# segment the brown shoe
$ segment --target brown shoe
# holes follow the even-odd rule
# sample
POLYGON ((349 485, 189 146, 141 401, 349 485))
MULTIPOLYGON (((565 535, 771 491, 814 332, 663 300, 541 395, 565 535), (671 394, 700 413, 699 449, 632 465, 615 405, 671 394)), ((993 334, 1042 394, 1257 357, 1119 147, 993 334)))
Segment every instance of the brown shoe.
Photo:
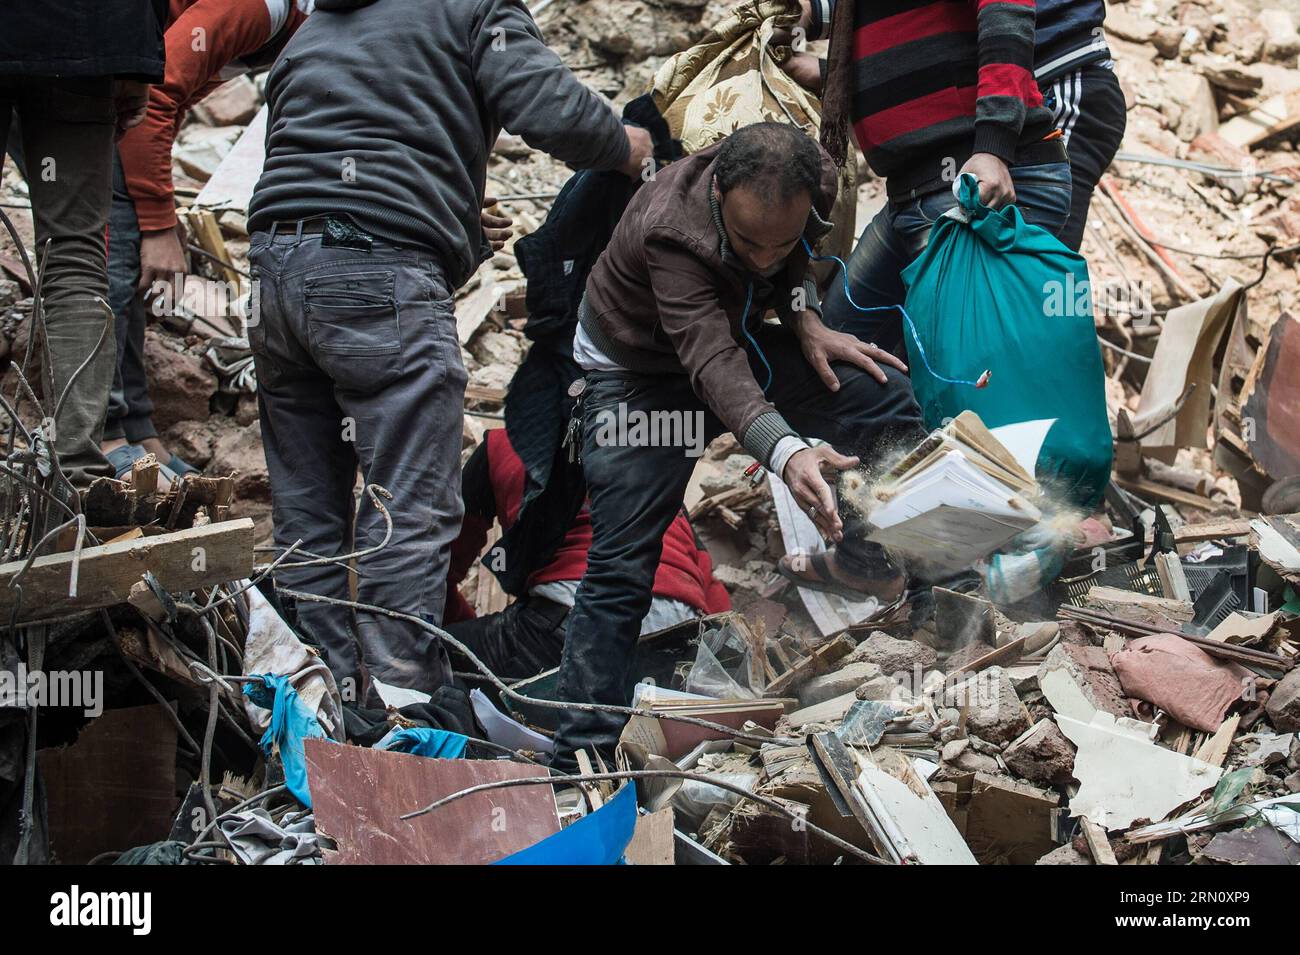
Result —
POLYGON ((875 598, 885 605, 893 603, 903 595, 906 587, 906 576, 891 563, 882 567, 880 575, 860 576, 849 572, 839 565, 834 548, 821 553, 785 555, 778 562, 777 568, 779 573, 797 585, 835 594, 850 600, 859 601, 869 597, 875 598))

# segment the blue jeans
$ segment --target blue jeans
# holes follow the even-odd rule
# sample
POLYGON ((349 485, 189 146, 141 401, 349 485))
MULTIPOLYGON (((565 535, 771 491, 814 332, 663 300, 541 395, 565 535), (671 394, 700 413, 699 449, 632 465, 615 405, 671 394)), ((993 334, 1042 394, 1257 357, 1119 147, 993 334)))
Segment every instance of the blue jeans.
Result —
MULTIPOLYGON (((926 248, 934 222, 958 203, 951 190, 943 190, 903 203, 887 203, 864 230, 848 262, 848 278, 853 301, 864 307, 902 305, 907 294, 900 273, 926 248)), ((1016 194, 1016 202, 1025 220, 1059 234, 1070 214, 1071 176, 1068 162, 1012 167, 1011 174, 1016 194)), ((837 268, 823 304, 824 321, 829 327, 851 333, 896 352, 902 342, 901 318, 897 310, 861 314, 845 297, 843 281, 837 268)))

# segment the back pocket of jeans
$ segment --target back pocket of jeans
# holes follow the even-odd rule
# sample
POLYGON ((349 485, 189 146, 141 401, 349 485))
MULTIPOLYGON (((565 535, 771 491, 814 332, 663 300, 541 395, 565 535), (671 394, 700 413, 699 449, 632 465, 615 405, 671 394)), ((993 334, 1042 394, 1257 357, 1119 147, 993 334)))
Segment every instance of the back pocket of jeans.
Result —
POLYGON ((399 315, 394 293, 394 273, 390 271, 340 273, 308 279, 305 287, 304 304, 313 345, 320 351, 358 357, 401 353, 401 341, 399 315))
POLYGON ((304 310, 312 352, 324 370, 343 387, 368 390, 381 386, 400 372, 402 344, 399 308, 394 293, 395 280, 393 271, 369 271, 365 272, 343 272, 309 278, 304 287, 304 310))

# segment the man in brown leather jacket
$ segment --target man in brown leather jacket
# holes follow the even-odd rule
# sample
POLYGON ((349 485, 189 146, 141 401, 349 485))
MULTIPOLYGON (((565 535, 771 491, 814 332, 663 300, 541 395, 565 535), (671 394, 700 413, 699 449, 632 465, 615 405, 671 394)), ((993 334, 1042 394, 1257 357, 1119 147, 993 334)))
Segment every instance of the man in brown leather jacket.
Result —
MULTIPOLYGON (((901 594, 903 579, 877 545, 866 542, 861 518, 846 508, 842 515, 821 470, 844 471, 925 434, 903 363, 883 350, 823 326, 809 272, 810 243, 825 233, 836 181, 830 159, 814 141, 791 125, 764 123, 742 128, 718 145, 675 163, 638 191, 588 280, 573 355, 586 374, 581 451, 589 498, 594 540, 570 620, 560 675, 559 697, 569 701, 625 705, 628 670, 641 619, 648 608, 663 536, 679 507, 696 460, 709 440, 728 429, 762 465, 781 477, 836 549, 811 561, 783 564, 781 572, 808 585, 889 599, 901 594), (803 435, 829 441, 812 448, 803 435), (762 321, 774 309, 780 324, 762 321)), ((594 747, 608 756, 624 719, 616 715, 565 711, 561 717, 556 766, 571 769, 574 749, 594 747)))

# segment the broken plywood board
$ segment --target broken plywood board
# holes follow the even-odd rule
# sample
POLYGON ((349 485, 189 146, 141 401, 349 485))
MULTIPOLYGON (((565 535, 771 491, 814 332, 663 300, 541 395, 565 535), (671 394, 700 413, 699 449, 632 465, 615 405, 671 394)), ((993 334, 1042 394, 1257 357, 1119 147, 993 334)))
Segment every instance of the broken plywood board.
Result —
MULTIPOLYGON (((78 560, 72 552, 37 557, 21 578, 22 600, 18 621, 43 619, 69 612, 101 608, 127 602, 132 586, 149 570, 168 593, 186 592, 206 586, 249 577, 254 567, 254 521, 246 518, 82 549, 78 560), (74 563, 77 569, 75 592, 71 586, 74 563)), ((26 562, 16 561, 0 565, 0 619, 7 620, 18 598, 18 591, 10 586, 26 562)))
MULTIPOLYGON (((834 594, 803 587, 796 587, 801 599, 822 636, 831 636, 876 616, 882 608, 876 599, 871 598, 861 601, 851 601, 834 594)), ((800 508, 782 480, 769 472, 768 479, 782 537, 787 554, 813 554, 825 551, 825 544, 815 524, 800 508)))
POLYGON ((464 797, 433 812, 403 821, 400 817, 445 796, 479 784, 501 780, 545 776, 545 771, 533 765, 498 760, 438 759, 353 746, 310 738, 303 742, 318 833, 334 840, 338 850, 323 850, 326 864, 488 864, 525 848, 559 831, 559 822, 550 785, 520 786, 491 790, 464 797))
POLYGON ((83 865, 102 852, 118 850, 166 839, 178 804, 175 775, 177 732, 175 724, 159 704, 106 711, 84 728, 74 743, 66 747, 39 750, 38 759, 46 795, 51 851, 60 863, 83 865))
POLYGON ((632 839, 625 850, 624 859, 628 865, 674 865, 675 850, 674 839, 674 815, 671 807, 666 807, 656 812, 638 815, 632 839))
POLYGON ((868 829, 881 852, 896 863, 943 864, 979 864, 929 784, 907 762, 900 763, 901 779, 872 764, 863 762, 854 790, 863 801, 866 814, 870 821, 868 829))
POLYGON ((1055 793, 1007 777, 978 772, 934 785, 936 795, 980 864, 1033 864, 1055 846, 1053 835, 1059 800, 1055 793))
POLYGON ((1056 721, 1063 734, 1078 747, 1073 772, 1082 785, 1070 802, 1071 816, 1086 816, 1108 830, 1126 829, 1137 819, 1162 820, 1168 813, 1214 786, 1223 773, 1220 768, 1155 744, 1150 735, 1152 725, 1129 719, 1118 719, 1103 711, 1097 711, 1087 723, 1058 712, 1056 721))

